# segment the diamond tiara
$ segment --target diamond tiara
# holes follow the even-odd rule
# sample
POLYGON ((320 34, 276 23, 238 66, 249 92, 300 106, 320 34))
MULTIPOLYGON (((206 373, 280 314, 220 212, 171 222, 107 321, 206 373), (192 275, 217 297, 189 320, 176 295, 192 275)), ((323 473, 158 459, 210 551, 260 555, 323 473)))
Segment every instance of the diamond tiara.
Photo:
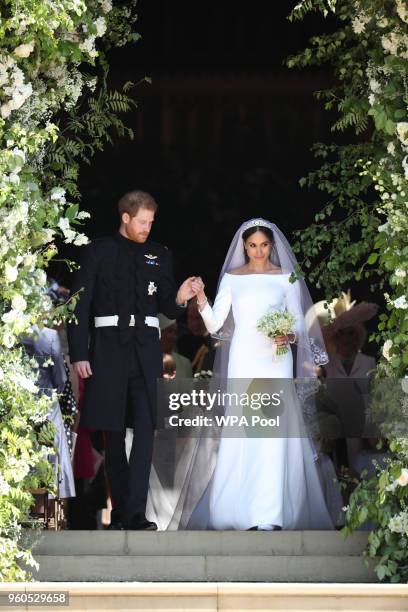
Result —
POLYGON ((274 227, 272 223, 262 218, 254 218, 244 223, 242 227, 243 231, 244 231, 252 227, 262 226, 270 229, 273 230, 273 226, 274 227))

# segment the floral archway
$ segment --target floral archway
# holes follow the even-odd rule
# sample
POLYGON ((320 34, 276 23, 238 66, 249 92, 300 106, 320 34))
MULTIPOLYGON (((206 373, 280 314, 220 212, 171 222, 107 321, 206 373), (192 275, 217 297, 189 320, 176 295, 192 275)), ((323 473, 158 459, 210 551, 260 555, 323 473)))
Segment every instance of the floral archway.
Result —
MULTIPOLYGON (((376 376, 378 386, 385 380, 394 381, 391 400, 395 403, 398 396, 397 418, 406 419, 408 404, 407 387, 403 380, 408 373, 408 105, 408 2, 401 0, 304 0, 296 5, 290 17, 294 20, 306 18, 310 12, 319 12, 331 21, 332 33, 312 38, 309 47, 287 61, 290 68, 329 64, 336 81, 332 88, 317 93, 317 97, 327 110, 337 111, 337 119, 332 127, 333 132, 340 131, 350 135, 351 145, 316 144, 314 151, 323 164, 300 181, 303 186, 314 187, 327 193, 327 204, 316 216, 315 223, 298 234, 298 251, 304 255, 304 268, 330 301, 350 281, 364 279, 371 289, 383 293, 383 308, 378 327, 372 338, 382 348, 376 376)), ((378 559, 376 570, 379 579, 394 582, 408 581, 408 439, 392 436, 389 442, 391 459, 384 469, 378 468, 376 479, 360 484, 352 496, 347 512, 346 535, 369 520, 375 527, 369 536, 366 556, 378 559)))
POLYGON ((52 473, 45 456, 53 437, 53 430, 46 417, 53 399, 39 395, 36 383, 35 365, 21 350, 18 341, 20 335, 31 331, 34 325, 54 324, 69 314, 74 303, 55 309, 46 291, 47 266, 57 253, 56 239, 78 246, 88 241, 81 231, 81 224, 87 213, 79 210, 80 195, 77 185, 80 164, 87 161, 110 140, 113 134, 133 136, 122 121, 121 114, 133 108, 134 103, 127 93, 133 84, 127 82, 121 92, 108 90, 106 51, 115 46, 121 46, 137 40, 138 36, 133 28, 137 18, 134 1, 113 7, 111 0, 4 0, 0 12, 0 581, 25 580, 30 574, 23 568, 35 564, 31 554, 22 544, 22 523, 26 518, 32 502, 31 491, 41 484, 52 488, 52 473))

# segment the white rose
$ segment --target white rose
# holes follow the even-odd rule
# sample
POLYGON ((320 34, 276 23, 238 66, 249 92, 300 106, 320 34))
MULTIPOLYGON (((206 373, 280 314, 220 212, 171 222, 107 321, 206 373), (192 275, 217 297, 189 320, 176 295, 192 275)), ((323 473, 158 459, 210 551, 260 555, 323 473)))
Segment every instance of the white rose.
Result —
POLYGON ((57 187, 52 189, 51 194, 50 196, 51 200, 55 200, 60 202, 65 203, 65 193, 66 195, 65 189, 64 189, 60 187, 57 187))
POLYGON ((406 277, 406 271, 402 269, 398 268, 400 269, 396 269, 395 274, 395 276, 402 278, 406 277))
POLYGON ((23 263, 24 267, 28 269, 32 269, 35 264, 36 260, 36 256, 30 253, 24 257, 23 263))
POLYGON ((385 342, 382 349, 382 353, 385 359, 390 360, 390 356, 389 352, 393 345, 393 341, 390 339, 389 339, 385 341, 385 342))
POLYGON ((76 236, 76 232, 70 229, 68 229, 64 231, 65 240, 63 241, 66 243, 71 243, 75 240, 76 236))
POLYGON ((20 182, 20 178, 17 173, 13 172, 9 175, 8 179, 10 183, 15 184, 19 184, 20 182))
POLYGON ((19 57, 23 58, 27 58, 33 52, 34 48, 34 42, 29 42, 31 43, 23 44, 19 45, 14 51, 14 54, 19 57))
POLYGON ((397 133, 399 140, 405 145, 403 146, 408 146, 408 122, 398 122, 396 128, 397 133))
POLYGON ((11 310, 3 314, 1 319, 4 323, 9 325, 14 323, 17 320, 18 314, 16 310, 11 310))
POLYGON ((21 158, 24 163, 26 159, 26 157, 24 151, 16 147, 14 148, 13 148, 12 152, 14 156, 19 157, 21 158))
POLYGON ((397 482, 400 486, 404 487, 405 486, 408 484, 408 469, 404 469, 406 468, 402 469, 401 474, 397 480, 397 482))
POLYGON ((51 242, 53 239, 55 235, 55 231, 53 229, 49 228, 44 228, 46 229, 43 229, 44 240, 42 241, 45 243, 51 242))
POLYGON ((401 295, 400 297, 393 301, 393 304, 395 308, 400 309, 407 309, 408 307, 408 303, 405 295, 401 295))
POLYGON ((47 281, 46 273, 41 269, 37 269, 34 274, 35 277, 39 286, 45 286, 47 281))
POLYGON ((396 9, 398 14, 400 18, 403 22, 408 23, 408 11, 405 4, 402 0, 396 0, 396 9))
POLYGON ((17 278, 18 274, 18 270, 16 266, 12 266, 8 263, 6 263, 5 266, 5 276, 6 280, 10 283, 14 282, 17 278))
POLYGON ((27 305, 27 303, 23 296, 22 296, 18 294, 12 298, 12 308, 17 311, 22 312, 26 309, 27 305))
POLYGON ((22 376, 19 380, 20 386, 26 390, 34 394, 38 393, 38 388, 36 384, 30 379, 28 377, 22 376))
POLYGON ((68 218, 62 217, 61 217, 58 222, 58 226, 64 233, 68 230, 70 229, 70 223, 68 218))
POLYGON ((13 106, 11 101, 7 101, 9 102, 2 104, 0 111, 2 118, 4 119, 8 118, 11 113, 13 109, 13 106))
POLYGON ((95 22, 96 29, 97 31, 97 35, 98 37, 102 37, 105 33, 107 28, 105 19, 102 17, 98 17, 95 22))
POLYGON ((89 243, 89 239, 83 234, 78 234, 74 241, 74 245, 79 246, 85 245, 89 243))
POLYGON ((387 147, 387 151, 392 155, 396 154, 395 153, 395 144, 392 142, 390 142, 387 147))
POLYGON ((373 93, 378 93, 381 89, 381 84, 375 79, 370 79, 369 84, 370 88, 373 93))
POLYGON ((15 343, 15 339, 14 335, 9 332, 5 332, 2 337, 2 344, 7 348, 11 348, 13 347, 15 343))
POLYGON ((109 12, 112 10, 112 1, 110 0, 100 0, 100 4, 102 9, 104 13, 108 13, 109 12))

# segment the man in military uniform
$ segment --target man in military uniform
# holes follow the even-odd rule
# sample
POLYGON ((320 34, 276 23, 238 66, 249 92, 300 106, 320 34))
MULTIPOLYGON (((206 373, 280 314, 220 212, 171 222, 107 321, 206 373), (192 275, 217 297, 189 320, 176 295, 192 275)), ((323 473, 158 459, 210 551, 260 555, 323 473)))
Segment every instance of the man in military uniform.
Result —
POLYGON ((116 235, 95 240, 82 249, 79 269, 74 276, 72 290, 80 293, 75 312, 77 322, 71 322, 68 327, 70 358, 76 373, 85 380, 85 391, 80 424, 105 431, 105 467, 111 490, 113 510, 111 528, 156 529, 156 525, 146 519, 145 512, 151 463, 154 431, 156 424, 156 380, 162 376, 162 353, 159 338, 160 334, 157 313, 161 312, 174 319, 184 312, 187 301, 195 295, 192 285, 194 277, 187 279, 177 291, 173 275, 171 254, 167 248, 148 240, 157 205, 151 195, 140 191, 132 191, 119 200, 120 228, 116 235), (133 428, 134 433, 132 446, 128 462, 125 450, 126 426, 133 428))

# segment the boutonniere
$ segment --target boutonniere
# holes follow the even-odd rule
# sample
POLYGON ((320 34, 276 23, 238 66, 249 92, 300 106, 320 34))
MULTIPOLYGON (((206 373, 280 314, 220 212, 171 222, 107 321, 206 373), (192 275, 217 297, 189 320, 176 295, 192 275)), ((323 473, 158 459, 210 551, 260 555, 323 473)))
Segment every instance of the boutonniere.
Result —
POLYGON ((153 295, 156 291, 157 293, 157 287, 154 282, 155 281, 150 281, 148 287, 148 295, 153 295))

